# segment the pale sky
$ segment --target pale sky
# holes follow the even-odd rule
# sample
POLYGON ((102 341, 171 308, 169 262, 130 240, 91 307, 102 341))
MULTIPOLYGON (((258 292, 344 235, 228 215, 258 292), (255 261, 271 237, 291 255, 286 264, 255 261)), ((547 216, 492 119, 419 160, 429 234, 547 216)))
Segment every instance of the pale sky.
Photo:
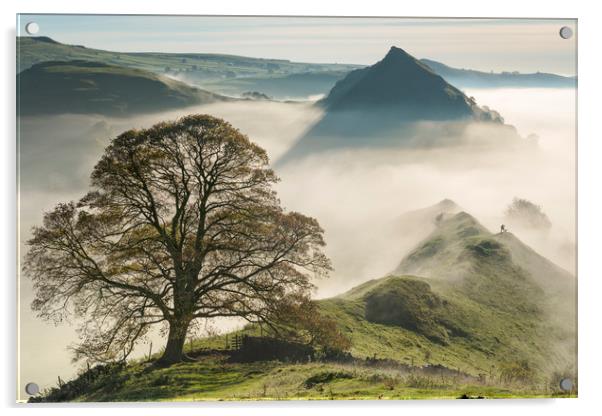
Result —
POLYGON ((434 59, 455 67, 483 70, 533 72, 539 71, 570 75, 576 75, 576 36, 569 40, 562 39, 558 33, 561 26, 570 26, 577 33, 577 21, 573 19, 464 19, 352 18, 252 17, 74 15, 20 15, 18 26, 19 35, 27 35, 24 29, 27 22, 37 22, 41 28, 37 36, 48 36, 60 42, 108 50, 128 52, 177 52, 222 53, 267 58, 276 58, 304 62, 371 64, 381 59, 392 44, 400 47, 417 57, 434 59))

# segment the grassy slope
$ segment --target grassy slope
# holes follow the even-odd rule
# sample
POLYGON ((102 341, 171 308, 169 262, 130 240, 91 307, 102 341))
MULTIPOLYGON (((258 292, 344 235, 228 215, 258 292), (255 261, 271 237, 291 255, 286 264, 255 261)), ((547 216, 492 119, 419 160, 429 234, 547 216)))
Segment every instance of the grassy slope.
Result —
POLYGON ((274 362, 229 363, 219 354, 202 357, 198 362, 177 365, 164 369, 149 370, 145 363, 134 364, 111 376, 110 380, 101 380, 87 388, 88 393, 78 397, 75 401, 164 401, 231 400, 282 400, 383 399, 454 399, 464 395, 502 398, 519 397, 559 397, 574 396, 574 393, 562 393, 553 387, 545 386, 538 387, 509 384, 503 386, 481 382, 462 376, 449 376, 425 375, 419 372, 403 372, 348 364, 318 363, 298 364, 274 362))
POLYGON ((17 75, 21 114, 78 113, 94 113, 114 115, 159 111, 167 109, 223 100, 224 98, 212 93, 191 87, 183 83, 143 70, 110 65, 98 62, 82 61, 51 61, 37 64, 17 75))
POLYGON ((399 278, 393 276, 367 282, 336 298, 321 301, 323 310, 335 318, 342 328, 352 340, 352 353, 360 357, 376 353, 379 358, 392 358, 406 363, 425 364, 440 364, 473 374, 489 373, 492 365, 498 368, 511 360, 526 359, 540 376, 559 371, 571 371, 575 357, 574 295, 575 281, 569 274, 538 255, 510 234, 493 235, 468 214, 460 213, 445 221, 426 239, 404 259, 395 272, 400 275, 414 273, 425 277, 403 277, 428 282, 433 293, 448 302, 443 313, 450 336, 448 345, 443 345, 414 330, 371 322, 366 319, 366 298, 372 292, 393 290, 399 278), (465 334, 453 334, 453 327, 462 329, 465 334))
MULTIPOLYGON (((381 324, 368 321, 365 317, 365 303, 363 299, 338 298, 321 302, 323 311, 336 319, 340 326, 352 341, 352 354, 359 357, 372 356, 376 353, 377 358, 390 358, 404 363, 417 365, 438 364, 475 375, 492 373, 497 375, 504 362, 519 358, 526 359, 541 371, 555 370, 547 367, 550 362, 556 361, 553 352, 548 349, 546 342, 539 340, 547 338, 545 330, 538 325, 538 319, 526 316, 518 317, 496 311, 469 299, 459 291, 440 282, 432 285, 436 293, 446 293, 442 297, 448 301, 450 306, 447 318, 450 323, 463 329, 465 336, 450 336, 448 345, 439 343, 416 331, 392 325, 381 324)), ((397 278, 391 277, 378 282, 378 287, 386 286, 397 278)))
MULTIPOLYGON (((288 400, 427 399, 454 399, 462 396, 494 398, 539 397, 576 397, 576 391, 567 393, 559 391, 556 379, 547 379, 528 384, 512 382, 502 383, 495 372, 482 378, 471 377, 463 374, 428 372, 418 367, 419 363, 412 369, 398 369, 358 364, 326 363, 321 362, 301 364, 274 361, 247 363, 229 363, 225 353, 226 337, 232 339, 234 333, 199 339, 185 345, 187 352, 205 351, 196 362, 179 364, 163 369, 153 369, 151 365, 157 354, 150 361, 142 360, 131 362, 126 367, 87 383, 83 394, 76 396, 73 401, 171 401, 288 400)), ((248 327, 236 333, 257 335, 257 328, 248 327)), ((381 333, 382 328, 372 325, 376 334, 381 333)))
MULTIPOLYGON (((546 264, 544 268, 552 285, 542 289, 538 280, 527 271, 529 264, 543 260, 534 251, 526 251, 518 239, 509 235, 492 235, 467 213, 459 213, 442 222, 435 231, 401 262, 398 271, 416 267, 419 258, 431 267, 421 269, 427 274, 438 271, 441 277, 391 276, 369 281, 337 297, 320 301, 321 310, 335 320, 352 341, 351 353, 358 358, 373 357, 393 360, 409 366, 404 368, 368 365, 369 361, 350 363, 316 363, 300 364, 276 362, 230 363, 222 352, 235 333, 196 340, 186 345, 188 351, 201 352, 199 362, 179 364, 166 369, 151 369, 148 362, 134 362, 107 378, 98 380, 84 390, 88 393, 74 398, 83 401, 184 400, 368 399, 398 399, 455 398, 463 395, 493 398, 516 397, 574 397, 577 392, 561 393, 557 389, 559 378, 568 376, 576 380, 573 366, 575 334, 570 322, 549 320, 547 304, 556 287, 563 287, 566 272, 546 264), (422 321, 412 329, 405 324, 382 324, 367 320, 367 301, 376 294, 385 295, 383 302, 399 299, 422 313, 409 318, 422 321), (529 381, 506 381, 501 378, 504 366, 518 360, 526 360, 534 371, 529 381), (444 271, 461 264, 465 273, 463 278, 444 271), (431 328, 448 332, 444 340, 432 336, 431 328), (435 365, 441 365, 453 371, 432 371, 435 365), (438 268, 432 257, 439 257, 445 266, 438 268), (564 338, 570 345, 557 349, 557 344, 564 338)), ((258 328, 249 327, 236 333, 258 335, 258 328)), ((395 313, 403 305, 392 303, 390 310, 395 313)))

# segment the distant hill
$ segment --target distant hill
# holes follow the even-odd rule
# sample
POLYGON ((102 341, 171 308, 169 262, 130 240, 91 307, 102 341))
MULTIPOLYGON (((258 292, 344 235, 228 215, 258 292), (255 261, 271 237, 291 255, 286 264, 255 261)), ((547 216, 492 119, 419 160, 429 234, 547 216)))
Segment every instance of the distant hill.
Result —
POLYGON ((504 72, 498 73, 477 71, 477 70, 454 68, 439 62, 428 59, 421 59, 420 61, 429 67, 436 73, 441 76, 448 82, 460 88, 515 88, 519 87, 528 88, 575 88, 578 80, 574 77, 567 77, 554 74, 538 72, 534 73, 504 72))
MULTIPOLYGON (((269 95, 277 99, 305 98, 314 95, 321 95, 327 93, 332 88, 335 83, 343 78, 348 74, 349 70, 331 70, 333 71, 307 72, 274 76, 229 78, 202 84, 209 89, 221 93, 231 95, 239 95, 243 92, 249 90, 259 91, 269 95)), ((195 82, 195 80, 184 77, 185 81, 195 82)))
MULTIPOLYGON (((160 52, 138 53, 115 52, 60 43, 50 37, 17 37, 18 72, 24 71, 35 64, 50 61, 85 60, 100 62, 113 65, 146 70, 160 74, 165 74, 222 94, 238 95, 246 91, 259 91, 279 99, 327 94, 334 85, 351 71, 366 67, 363 65, 326 63, 322 64, 295 62, 281 59, 257 58, 223 54, 195 53, 164 53, 160 52)), ((521 74, 514 72, 490 73, 466 69, 457 69, 429 59, 420 60, 451 84, 461 88, 530 87, 576 87, 576 78, 543 73, 521 74)))
POLYGON ((376 353, 378 358, 388 358, 416 365, 442 365, 477 375, 499 371, 514 362, 525 361, 536 377, 575 370, 576 344, 575 304, 576 282, 574 277, 535 252, 510 233, 492 234, 467 213, 461 212, 440 221, 435 230, 404 258, 397 269, 388 277, 369 281, 339 296, 321 301, 322 310, 335 319, 352 342, 352 354, 361 357, 376 353))
POLYGON ((461 207, 453 201, 449 199, 444 199, 431 206, 406 212, 402 214, 395 220, 395 224, 391 228, 396 232, 405 234, 416 229, 421 231, 423 236, 415 241, 421 240, 433 231, 440 222, 448 217, 461 211, 461 207))
POLYGON ((425 65, 398 47, 391 47, 384 59, 369 67, 353 71, 335 85, 328 95, 318 103, 329 112, 375 111, 391 113, 399 120, 454 120, 467 118, 490 119, 490 114, 483 111, 461 91, 451 85, 425 65))
MULTIPOLYGON (((279 75, 269 74, 258 77, 248 77, 226 78, 211 82, 203 85, 207 88, 221 93, 237 95, 246 90, 256 90, 264 92, 280 99, 295 97, 307 97, 313 95, 327 94, 337 82, 349 74, 350 69, 313 72, 305 72, 286 75, 279 75)), ((458 69, 430 59, 420 59, 419 61, 424 64, 450 84, 460 89, 469 88, 574 88, 578 85, 576 77, 569 77, 548 73, 539 72, 535 73, 520 73, 516 71, 511 71, 497 73, 480 71, 469 69, 458 69)), ((183 79, 194 83, 201 82, 194 74, 183 73, 183 79)))
POLYGON ((417 123, 426 122, 456 123, 456 125, 447 124, 438 132, 432 124, 427 134, 432 137, 461 133, 463 126, 469 122, 481 122, 504 126, 502 117, 496 112, 484 107, 479 107, 475 101, 453 86, 427 66, 400 48, 392 47, 383 59, 370 67, 354 70, 336 84, 325 98, 316 103, 324 109, 324 116, 280 159, 279 164, 317 151, 347 147, 400 145, 424 131, 417 123))
MULTIPOLYGON (((47 37, 23 37, 17 37, 18 72, 24 71, 35 64, 48 61, 87 60, 125 67, 141 69, 161 74, 165 73, 199 83, 238 77, 280 77, 296 73, 303 73, 337 71, 347 71, 360 67, 360 65, 299 63, 281 59, 265 59, 223 54, 199 53, 132 52, 115 52, 89 48, 78 45, 67 45, 47 37)), ((257 88, 247 87, 244 91, 257 88)))
POLYGON ((136 113, 152 112, 210 102, 225 100, 226 98, 144 70, 120 67, 97 62, 83 61, 50 61, 35 65, 17 75, 18 92, 17 96, 19 115, 32 115, 68 113, 91 113, 118 116, 124 116, 136 113))

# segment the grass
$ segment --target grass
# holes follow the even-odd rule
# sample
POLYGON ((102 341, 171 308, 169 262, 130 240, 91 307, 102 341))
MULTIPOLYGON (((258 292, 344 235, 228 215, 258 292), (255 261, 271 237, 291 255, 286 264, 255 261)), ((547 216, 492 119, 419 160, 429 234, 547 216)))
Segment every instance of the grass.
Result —
POLYGON ((447 328, 449 321, 446 316, 451 308, 448 302, 432 292, 429 284, 420 280, 409 278, 390 278, 386 284, 379 285, 365 296, 365 316, 368 321, 405 328, 424 336, 428 339, 437 343, 447 345, 449 341, 448 332, 461 332, 456 330, 453 323, 447 328))
MULTIPOLYGON (((375 353, 378 358, 388 358, 410 365, 441 365, 475 375, 488 373, 509 357, 524 356, 532 362, 539 363, 542 372, 544 364, 541 359, 553 357, 545 347, 545 333, 535 325, 536 317, 523 317, 519 319, 502 312, 495 311, 468 298, 458 289, 441 282, 432 283, 434 291, 444 292, 440 288, 445 287, 443 299, 447 302, 437 320, 449 330, 449 340, 446 345, 436 341, 417 331, 400 326, 375 323, 366 319, 365 300, 355 298, 357 292, 349 299, 339 298, 320 301, 321 310, 338 322, 341 329, 351 340, 352 346, 351 353, 358 357, 372 357, 375 353), (452 328, 460 328, 462 332, 454 332, 452 328)), ((382 287, 396 281, 396 277, 391 277, 379 282, 382 287)))
POLYGON ((178 364, 164 369, 154 369, 143 363, 132 364, 112 375, 110 383, 105 379, 89 386, 86 394, 77 397, 75 401, 198 401, 263 400, 349 400, 366 399, 370 400, 387 399, 454 399, 462 396, 492 398, 535 397, 574 397, 576 393, 563 393, 547 386, 508 384, 494 384, 485 380, 479 381, 461 376, 424 375, 420 370, 405 371, 383 368, 374 368, 353 364, 320 363, 294 364, 275 361, 250 363, 228 363, 225 355, 213 354, 201 357, 198 362, 178 364))

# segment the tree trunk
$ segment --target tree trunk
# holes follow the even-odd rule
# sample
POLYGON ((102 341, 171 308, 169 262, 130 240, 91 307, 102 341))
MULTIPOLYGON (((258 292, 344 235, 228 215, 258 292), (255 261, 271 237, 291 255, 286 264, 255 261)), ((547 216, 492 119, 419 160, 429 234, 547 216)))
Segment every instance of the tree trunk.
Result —
POLYGON ((163 354, 158 363, 162 365, 171 365, 183 361, 185 357, 183 350, 190 321, 187 320, 171 321, 170 325, 167 343, 163 354))

